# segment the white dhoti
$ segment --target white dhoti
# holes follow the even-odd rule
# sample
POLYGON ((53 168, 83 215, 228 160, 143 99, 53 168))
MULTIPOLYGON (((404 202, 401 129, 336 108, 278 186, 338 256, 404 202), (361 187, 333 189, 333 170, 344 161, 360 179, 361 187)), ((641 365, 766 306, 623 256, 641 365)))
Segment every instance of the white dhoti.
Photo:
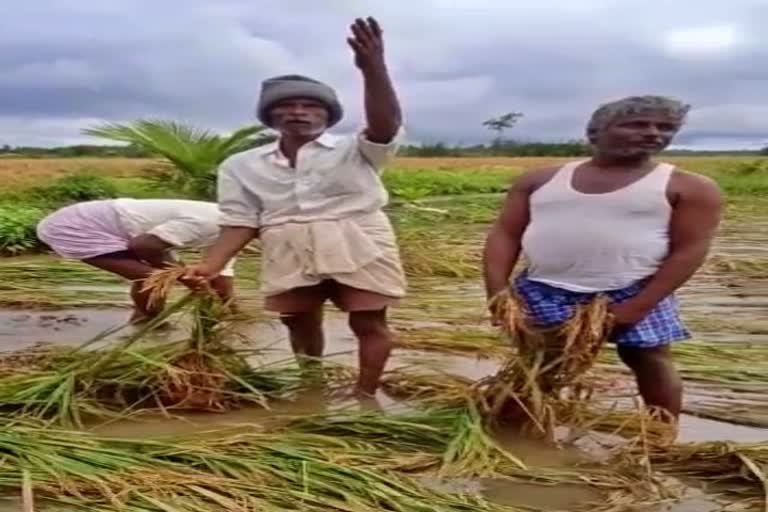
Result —
POLYGON ((395 298, 405 297, 406 282, 392 225, 384 212, 379 212, 337 220, 325 220, 300 223, 289 223, 261 228, 260 236, 262 251, 261 290, 266 296, 272 296, 297 288, 317 285, 327 280, 333 280, 341 284, 395 298))

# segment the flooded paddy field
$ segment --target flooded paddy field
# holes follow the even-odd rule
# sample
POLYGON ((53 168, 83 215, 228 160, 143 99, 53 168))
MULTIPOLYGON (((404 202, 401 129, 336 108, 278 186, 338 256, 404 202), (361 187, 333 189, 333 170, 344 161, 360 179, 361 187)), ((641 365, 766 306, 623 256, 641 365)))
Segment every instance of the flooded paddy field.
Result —
MULTIPOLYGON (((493 451, 473 452, 473 467, 441 474, 431 452, 409 451, 407 460, 389 461, 389 442, 382 441, 382 463, 414 477, 426 490, 465 497, 467 509, 453 503, 437 510, 600 510, 700 511, 717 510, 761 510, 761 473, 768 456, 768 219, 757 213, 730 212, 706 266, 679 294, 685 320, 695 339, 676 345, 674 351, 686 385, 684 412, 674 447, 619 466, 616 458, 629 439, 606 428, 562 430, 556 447, 498 431, 493 440, 517 461, 490 463, 493 451), (696 447, 745 446, 744 452, 731 458, 694 454, 696 447), (698 467, 710 463, 712 475, 698 467)), ((420 414, 425 405, 396 393, 398 379, 426 376, 427 384, 436 386, 448 379, 470 383, 494 374, 512 352, 500 335, 489 327, 477 265, 477 252, 488 218, 483 212, 463 211, 442 227, 456 227, 454 238, 432 239, 432 252, 424 252, 425 239, 406 231, 403 237, 410 277, 410 296, 390 312, 398 343, 388 368, 388 382, 374 400, 359 401, 348 394, 350 383, 341 379, 329 388, 303 389, 263 407, 245 406, 222 412, 153 411, 128 417, 86 421, 79 429, 101 439, 178 439, 181 447, 192 436, 223 436, 222 432, 275 432, 301 418, 330 418, 358 414, 375 418, 420 414)), ((128 339, 139 328, 124 325, 130 315, 126 283, 80 264, 43 255, 0 260, 0 345, 6 353, 28 350, 36 346, 75 347, 98 336, 102 347, 128 339)), ((292 364, 287 335, 277 318, 261 312, 258 285, 258 255, 250 255, 239 261, 237 288, 246 316, 233 323, 239 347, 247 347, 251 365, 292 364)), ((635 401, 634 381, 610 348, 606 346, 594 373, 595 405, 631 415, 635 401)), ((355 369, 358 348, 344 317, 329 307, 326 319, 328 364, 355 369)), ((167 326, 148 335, 146 342, 160 345, 187 337, 190 329, 188 319, 172 317, 167 326)), ((363 435, 361 426, 354 433, 337 430, 332 436, 344 441, 363 435)), ((450 209, 447 214, 426 211, 425 216, 454 215, 450 209)), ((7 510, 18 510, 18 503, 9 500, 7 510)), ((183 297, 184 289, 178 289, 173 298, 183 297)), ((88 509, 64 505, 64 510, 88 509)), ((350 454, 348 465, 359 464, 350 454)), ((445 209, 439 202, 429 207, 445 209)))

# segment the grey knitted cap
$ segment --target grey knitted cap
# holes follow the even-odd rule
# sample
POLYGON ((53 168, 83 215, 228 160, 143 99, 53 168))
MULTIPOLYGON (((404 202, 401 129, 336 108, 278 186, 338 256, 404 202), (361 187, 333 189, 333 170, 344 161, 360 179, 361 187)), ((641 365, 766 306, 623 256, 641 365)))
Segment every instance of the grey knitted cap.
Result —
POLYGON ((281 75, 263 81, 258 106, 258 118, 264 125, 269 126, 269 110, 276 102, 292 98, 310 98, 324 103, 329 111, 328 128, 339 122, 343 116, 343 109, 333 88, 321 82, 302 75, 281 75))

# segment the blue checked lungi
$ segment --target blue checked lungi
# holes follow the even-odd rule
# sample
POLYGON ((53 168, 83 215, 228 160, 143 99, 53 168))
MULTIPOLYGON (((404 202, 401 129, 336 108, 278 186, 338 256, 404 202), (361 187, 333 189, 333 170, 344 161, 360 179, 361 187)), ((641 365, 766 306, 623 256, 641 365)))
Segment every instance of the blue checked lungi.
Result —
MULTIPOLYGON (((526 310, 535 326, 549 328, 565 323, 573 314, 577 305, 588 302, 596 297, 598 293, 588 293, 574 292, 530 280, 524 271, 514 279, 514 288, 518 295, 525 303, 526 310)), ((655 347, 690 338, 690 334, 679 316, 678 303, 673 294, 661 301, 648 315, 635 325, 621 331, 610 341, 618 345, 645 348, 655 347)), ((600 292, 613 303, 620 303, 635 296, 642 289, 643 283, 637 283, 619 290, 600 292)))

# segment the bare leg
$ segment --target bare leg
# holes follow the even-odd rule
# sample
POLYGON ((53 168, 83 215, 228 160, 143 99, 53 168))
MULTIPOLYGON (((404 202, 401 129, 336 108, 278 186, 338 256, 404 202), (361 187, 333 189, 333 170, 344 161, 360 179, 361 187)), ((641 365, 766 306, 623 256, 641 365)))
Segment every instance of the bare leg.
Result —
POLYGON ((150 320, 162 312, 165 306, 165 300, 158 301, 150 307, 149 302, 149 292, 143 292, 142 288, 144 284, 143 280, 139 281, 134 281, 131 285, 130 294, 134 304, 134 312, 131 318, 131 323, 139 323, 150 320))
POLYGON ((148 308, 148 294, 141 292, 142 281, 155 269, 135 258, 132 253, 125 251, 83 260, 83 262, 95 267, 118 275, 133 282, 131 288, 130 294, 134 304, 134 312, 130 321, 135 323, 146 320, 157 314, 162 309, 162 305, 154 308, 148 308))
POLYGON ((314 311, 308 312, 282 314, 281 319, 284 325, 288 328, 290 341, 294 353, 302 366, 306 367, 308 361, 304 356, 311 358, 318 359, 322 357, 324 349, 324 335, 322 326, 323 318, 323 310, 320 308, 314 311))
POLYGON ((618 353, 623 362, 634 372, 637 382, 639 392, 648 408, 661 408, 673 416, 676 421, 680 413, 682 405, 683 383, 673 363, 670 346, 666 345, 661 347, 645 348, 618 346, 618 353))
POLYGON ((367 395, 374 395, 379 387, 381 377, 392 349, 392 337, 387 324, 386 309, 375 311, 360 311, 350 312, 349 323, 351 329, 359 341, 359 375, 357 385, 357 391, 367 395))

